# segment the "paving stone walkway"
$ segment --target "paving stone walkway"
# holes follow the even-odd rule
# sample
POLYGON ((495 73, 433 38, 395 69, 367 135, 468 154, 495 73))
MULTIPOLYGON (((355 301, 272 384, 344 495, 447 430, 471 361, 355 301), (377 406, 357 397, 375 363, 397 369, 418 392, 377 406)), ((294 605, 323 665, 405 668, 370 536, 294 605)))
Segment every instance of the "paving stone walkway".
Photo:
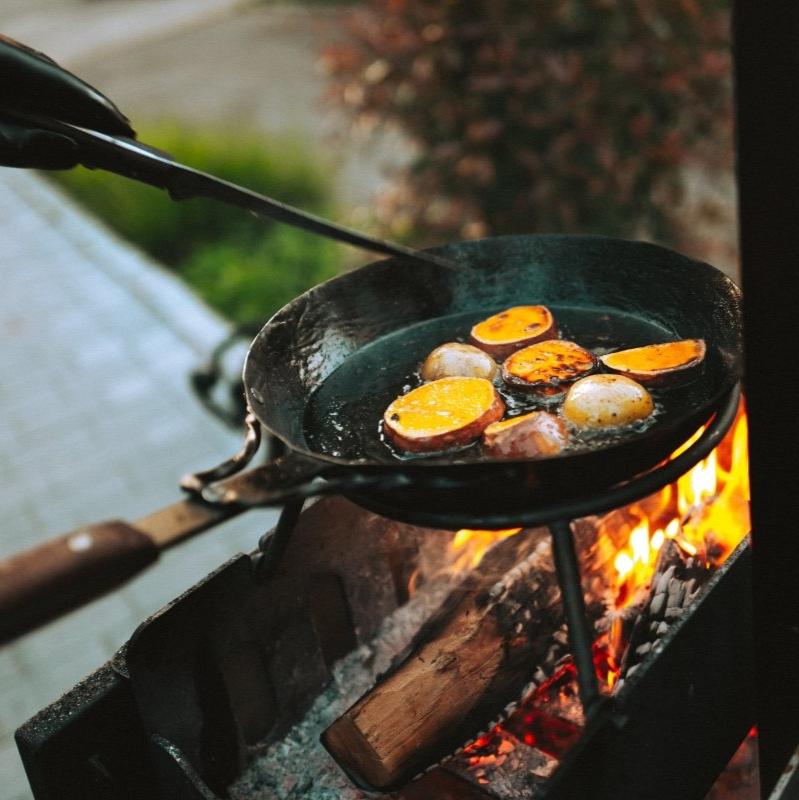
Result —
MULTIPOLYGON (((225 333, 227 327, 176 279, 96 223, 42 178, 27 172, 0 168, 0 323, 2 376, 0 385, 0 558, 85 523, 113 517, 132 520, 179 498, 178 480, 182 473, 217 463, 238 448, 240 436, 222 427, 201 408, 188 389, 187 374, 225 333)), ((274 511, 253 512, 174 548, 145 573, 119 591, 0 650, 0 796, 7 800, 31 797, 12 737, 16 727, 110 657, 144 618, 235 553, 253 548, 260 533, 273 524, 274 511)))

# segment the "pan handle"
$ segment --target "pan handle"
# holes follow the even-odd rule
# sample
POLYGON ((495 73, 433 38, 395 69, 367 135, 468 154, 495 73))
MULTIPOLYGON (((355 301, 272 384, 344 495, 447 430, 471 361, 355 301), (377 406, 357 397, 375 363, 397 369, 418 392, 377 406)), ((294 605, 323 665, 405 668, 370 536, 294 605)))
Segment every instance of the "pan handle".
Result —
POLYGON ((117 587, 158 559, 158 548, 146 534, 119 519, 86 526, 0 561, 0 645, 117 587))

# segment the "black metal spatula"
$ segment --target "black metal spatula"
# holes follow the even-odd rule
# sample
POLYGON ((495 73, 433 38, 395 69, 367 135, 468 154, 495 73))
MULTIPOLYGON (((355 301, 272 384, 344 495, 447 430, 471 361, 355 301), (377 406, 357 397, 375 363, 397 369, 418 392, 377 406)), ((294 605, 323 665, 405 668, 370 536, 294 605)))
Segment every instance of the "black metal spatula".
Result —
POLYGON ((64 168, 80 163, 87 167, 105 170, 167 190, 174 200, 202 197, 214 199, 274 220, 373 252, 398 257, 410 262, 430 264, 447 268, 462 268, 454 262, 398 244, 363 234, 177 162, 166 153, 138 142, 128 120, 107 97, 42 54, 0 35, 0 164, 45 168, 64 168))

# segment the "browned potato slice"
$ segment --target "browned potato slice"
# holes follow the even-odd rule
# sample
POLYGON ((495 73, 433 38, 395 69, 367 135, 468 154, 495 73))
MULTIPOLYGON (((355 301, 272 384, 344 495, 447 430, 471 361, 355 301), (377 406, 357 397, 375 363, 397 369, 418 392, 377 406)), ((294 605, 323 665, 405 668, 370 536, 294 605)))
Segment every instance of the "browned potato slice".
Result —
POLYGON ((541 305, 512 307, 490 317, 471 328, 470 341, 500 362, 514 352, 536 342, 557 337, 557 329, 553 316, 547 307, 541 305))
POLYGON ((573 342, 562 340, 549 340, 532 345, 516 352, 506 359, 502 366, 502 375, 504 380, 513 387, 537 393, 542 400, 556 401, 561 397, 567 387, 576 380, 593 372, 597 366, 597 360, 594 355, 573 342))
POLYGON ((600 374, 583 378, 572 385, 568 392, 561 411, 568 422, 580 428, 597 429, 619 427, 648 417, 654 411, 654 404, 651 396, 645 388, 631 379, 621 375, 600 374))
POLYGON ((534 458, 559 454, 568 442, 568 431, 563 421, 553 414, 541 410, 493 423, 486 428, 483 434, 483 443, 492 456, 507 458, 534 458))
POLYGON ((608 369, 643 383, 655 385, 677 382, 692 379, 705 358, 706 348, 704 340, 698 338, 651 345, 615 352, 601 357, 601 361, 608 369))
POLYGON ((484 378, 492 381, 497 374, 498 368, 492 357, 482 350, 471 345, 454 342, 448 342, 434 349, 425 360, 420 370, 421 378, 426 381, 431 381, 447 377, 454 377, 458 376, 484 378))
POLYGON ((386 410, 383 417, 383 424, 386 435, 401 449, 412 452, 438 451, 467 444, 477 439, 488 425, 500 419, 505 411, 504 403, 490 381, 481 378, 459 377, 449 377, 426 383, 393 401, 386 410))

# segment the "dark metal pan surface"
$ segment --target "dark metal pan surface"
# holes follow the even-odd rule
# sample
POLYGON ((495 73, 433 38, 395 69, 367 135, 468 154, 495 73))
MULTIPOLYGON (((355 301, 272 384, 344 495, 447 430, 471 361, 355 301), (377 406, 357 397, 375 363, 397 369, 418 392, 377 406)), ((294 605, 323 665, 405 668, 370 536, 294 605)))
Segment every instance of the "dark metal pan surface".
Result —
POLYGON ((459 271, 383 260, 314 288, 288 305, 266 324, 251 346, 244 373, 248 402, 262 424, 322 475, 336 477, 347 494, 347 475, 353 478, 351 497, 376 508, 431 508, 473 511, 477 517, 501 503, 518 509, 611 486, 657 464, 706 420, 737 381, 740 371, 740 292, 730 280, 714 268, 651 244, 594 237, 563 236, 517 236, 458 243, 434 251, 470 267, 459 271), (476 447, 422 458, 401 459, 380 439, 379 422, 385 406, 409 385, 420 362, 438 343, 467 336, 472 324, 497 310, 519 304, 545 304, 552 309, 564 336, 598 352, 684 338, 704 338, 708 349, 703 373, 688 385, 656 392, 657 414, 652 424, 617 435, 579 439, 562 455, 538 460, 494 462, 476 447), (358 476, 404 476, 366 491, 358 489, 358 476))

